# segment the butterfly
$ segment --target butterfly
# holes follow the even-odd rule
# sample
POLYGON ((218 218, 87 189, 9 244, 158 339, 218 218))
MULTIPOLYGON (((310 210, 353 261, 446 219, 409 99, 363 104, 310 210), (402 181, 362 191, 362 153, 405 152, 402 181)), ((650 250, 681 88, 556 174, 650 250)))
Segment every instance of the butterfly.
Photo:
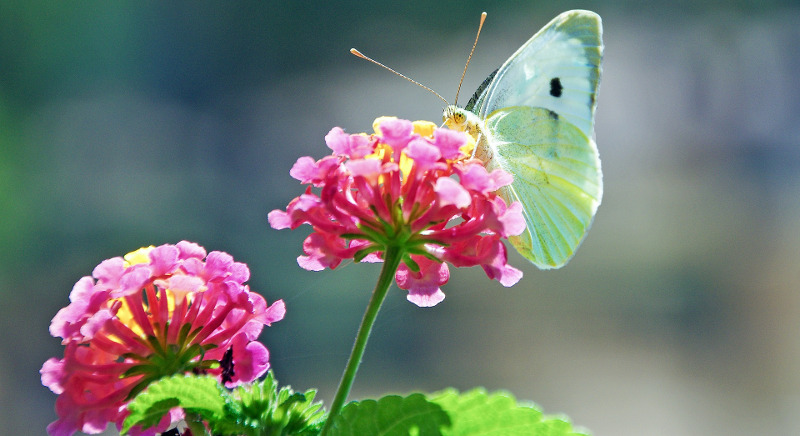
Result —
POLYGON ((513 246, 526 258, 541 269, 559 268, 569 261, 585 237, 602 198, 602 174, 598 151, 594 138, 594 117, 603 50, 601 18, 596 13, 582 10, 572 10, 560 14, 529 39, 497 70, 484 81, 464 109, 451 105, 444 110, 444 122, 449 128, 467 132, 476 139, 475 157, 483 161, 489 171, 499 167, 514 176, 513 184, 500 189, 498 194, 509 204, 514 201, 521 202, 527 227, 523 234, 509 238, 513 246))

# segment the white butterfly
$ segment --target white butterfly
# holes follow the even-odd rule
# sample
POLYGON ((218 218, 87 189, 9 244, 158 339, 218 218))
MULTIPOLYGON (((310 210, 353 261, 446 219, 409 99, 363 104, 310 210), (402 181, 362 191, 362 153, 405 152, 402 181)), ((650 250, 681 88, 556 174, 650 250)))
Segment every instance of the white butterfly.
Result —
POLYGON ((475 137, 477 146, 475 156, 483 161, 489 170, 501 168, 514 175, 513 184, 498 191, 506 202, 519 201, 523 204, 527 229, 523 234, 510 238, 513 246, 525 257, 542 269, 559 268, 568 262, 584 238, 602 198, 602 175, 597 147, 593 139, 594 117, 603 48, 601 18, 591 11, 574 10, 562 13, 534 35, 495 72, 486 79, 464 109, 449 105, 444 111, 444 119, 449 128, 468 132, 475 137))

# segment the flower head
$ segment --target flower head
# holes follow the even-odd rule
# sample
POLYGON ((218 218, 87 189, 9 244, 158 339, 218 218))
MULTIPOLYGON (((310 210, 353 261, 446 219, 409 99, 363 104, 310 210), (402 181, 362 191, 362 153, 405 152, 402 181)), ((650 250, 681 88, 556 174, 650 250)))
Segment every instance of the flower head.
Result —
POLYGON ((324 139, 334 153, 319 160, 301 156, 289 173, 308 187, 303 194, 291 201, 286 210, 275 210, 269 213, 269 223, 275 229, 294 228, 309 223, 314 230, 303 243, 304 255, 297 258, 300 266, 309 270, 334 269, 345 259, 360 261, 380 261, 388 248, 399 249, 404 257, 395 277, 399 287, 409 291, 408 300, 420 306, 432 306, 445 299, 440 287, 450 279, 447 262, 455 266, 482 266, 489 277, 511 287, 523 274, 509 265, 502 239, 521 233, 525 227, 520 203, 508 204, 494 192, 499 188, 510 184, 513 177, 499 168, 489 173, 481 162, 470 157, 474 141, 465 133, 435 127, 433 123, 382 117, 374 122, 375 133, 348 135, 340 128, 333 128, 324 139))
MULTIPOLYGON (((249 279, 249 270, 245 264, 237 262, 227 253, 215 251, 207 254, 204 247, 183 240, 177 244, 142 248, 125 256, 105 260, 95 268, 91 277, 84 277, 76 283, 70 295, 71 303, 56 314, 50 326, 51 335, 62 338, 65 349, 64 358, 50 358, 41 369, 42 383, 58 395, 56 409, 59 419, 47 427, 51 435, 70 435, 78 431, 100 434, 111 421, 120 428, 127 413, 125 407, 127 401, 153 381, 166 376, 191 372, 217 375, 228 387, 251 381, 265 373, 269 367, 269 351, 256 340, 264 325, 281 320, 285 313, 284 302, 279 300, 268 306, 264 298, 253 292, 243 283, 249 279)), ((170 423, 181 419, 182 411, 174 410, 159 426, 148 430, 137 429, 138 434, 150 434, 165 430, 170 423)))

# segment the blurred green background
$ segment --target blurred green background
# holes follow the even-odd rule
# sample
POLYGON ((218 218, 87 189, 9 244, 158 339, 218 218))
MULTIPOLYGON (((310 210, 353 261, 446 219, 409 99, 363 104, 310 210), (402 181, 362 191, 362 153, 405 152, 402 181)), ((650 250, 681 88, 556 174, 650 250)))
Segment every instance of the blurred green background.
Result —
POLYGON ((278 232, 267 227, 266 213, 285 206, 303 188, 287 174, 297 157, 326 155, 323 137, 333 125, 364 132, 379 114, 438 121, 443 104, 428 93, 347 53, 354 46, 452 98, 482 10, 490 13, 465 82, 462 104, 482 80, 559 11, 575 8, 594 9, 604 18, 606 53, 595 128, 605 175, 605 197, 587 240, 567 268, 542 273, 514 253, 510 262, 525 271, 524 281, 508 289, 486 279, 480 269, 453 270, 444 303, 424 310, 405 301, 404 291, 393 290, 380 315, 352 396, 458 387, 506 388, 603 436, 797 434, 800 429, 800 82, 800 5, 791 1, 555 2, 515 1, 364 2, 352 0, 336 2, 0 2, 0 404, 0 434, 39 435, 53 418, 55 396, 40 384, 38 370, 47 358, 63 354, 59 341, 47 335, 50 318, 66 303, 71 286, 102 260, 148 245, 191 239, 211 250, 225 250, 252 267, 251 287, 271 301, 281 298, 288 304, 287 318, 263 333, 278 380, 299 389, 317 387, 329 403, 378 271, 375 266, 358 265, 317 273, 303 271, 295 262, 308 229, 278 232))

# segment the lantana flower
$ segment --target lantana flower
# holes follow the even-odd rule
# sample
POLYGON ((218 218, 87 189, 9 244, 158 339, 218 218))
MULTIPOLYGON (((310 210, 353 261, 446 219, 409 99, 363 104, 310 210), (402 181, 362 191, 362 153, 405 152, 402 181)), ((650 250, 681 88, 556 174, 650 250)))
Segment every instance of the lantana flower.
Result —
POLYGON ((449 279, 448 263, 456 267, 481 266, 489 277, 506 286, 514 285, 522 276, 522 272, 507 263, 507 251, 501 239, 522 233, 525 227, 521 203, 506 204, 494 191, 512 182, 512 176, 500 169, 488 172, 481 161, 470 158, 474 142, 466 133, 436 127, 433 123, 382 117, 375 120, 373 134, 347 134, 337 126, 326 135, 325 141, 333 153, 319 160, 301 156, 290 171, 290 175, 308 186, 303 194, 291 201, 286 210, 274 210, 268 214, 269 224, 275 229, 294 228, 310 223, 314 231, 305 239, 298 263, 304 269, 316 271, 336 267, 345 259, 373 262, 384 260, 387 250, 397 250, 402 258, 394 276, 400 289, 408 290, 408 300, 422 307, 434 306, 445 298, 441 288, 449 279))
MULTIPOLYGON (((55 408, 59 418, 47 427, 51 435, 71 435, 77 431, 93 434, 103 432, 110 421, 120 428, 127 414, 125 404, 136 394, 158 379, 175 374, 200 373, 215 375, 229 387, 254 380, 269 369, 269 353, 265 346, 256 341, 264 325, 281 320, 286 312, 282 299, 269 306, 263 297, 249 290, 246 284, 250 274, 246 264, 235 262, 228 253, 213 251, 207 254, 204 248, 194 243, 183 241, 177 244, 143 248, 123 256, 105 260, 94 269, 92 276, 83 277, 75 285, 70 295, 71 303, 56 314, 50 326, 51 335, 62 338, 65 349, 64 358, 50 358, 41 369, 42 383, 58 395, 55 408)), ((182 418, 182 410, 174 410, 152 429, 135 428, 131 434, 156 434, 182 418)))

